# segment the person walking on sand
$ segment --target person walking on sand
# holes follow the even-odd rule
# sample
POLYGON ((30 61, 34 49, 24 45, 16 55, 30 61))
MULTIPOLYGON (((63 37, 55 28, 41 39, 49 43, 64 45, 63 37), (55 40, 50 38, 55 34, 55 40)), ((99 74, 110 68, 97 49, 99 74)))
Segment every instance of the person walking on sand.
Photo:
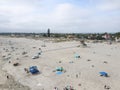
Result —
POLYGON ((9 76, 7 74, 7 79, 9 79, 9 76))
POLYGON ((40 47, 39 50, 38 54, 41 55, 42 51, 42 49, 40 47))

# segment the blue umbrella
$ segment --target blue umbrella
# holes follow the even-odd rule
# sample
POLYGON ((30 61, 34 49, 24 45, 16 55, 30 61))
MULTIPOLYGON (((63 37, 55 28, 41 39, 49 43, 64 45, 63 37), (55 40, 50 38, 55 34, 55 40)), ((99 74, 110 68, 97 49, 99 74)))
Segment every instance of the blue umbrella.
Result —
POLYGON ((107 77, 109 75, 105 72, 99 72, 101 76, 103 76, 107 77))

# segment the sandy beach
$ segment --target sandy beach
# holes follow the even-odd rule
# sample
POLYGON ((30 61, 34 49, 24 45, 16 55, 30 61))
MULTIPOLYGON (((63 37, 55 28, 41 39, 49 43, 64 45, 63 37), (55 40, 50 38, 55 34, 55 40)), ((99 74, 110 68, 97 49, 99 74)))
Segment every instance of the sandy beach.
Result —
POLYGON ((54 86, 58 88, 58 90, 63 90, 63 88, 67 86, 71 86, 76 90, 120 90, 120 79, 119 81, 120 75, 119 69, 120 67, 120 43, 113 42, 111 45, 106 42, 99 43, 93 43, 93 41, 91 41, 87 42, 87 47, 83 47, 80 43, 79 41, 75 41, 75 40, 60 42, 56 42, 55 43, 53 39, 46 38, 42 38, 38 40, 23 38, 16 38, 0 37, 0 90, 54 90, 54 86), (37 67, 40 72, 39 74, 33 75, 30 73, 26 73, 23 68, 28 68, 31 66, 37 66, 37 67), (55 73, 57 72, 54 72, 56 68, 57 67, 62 67, 66 71, 59 75, 55 73), (42 52, 39 58, 35 59, 31 58, 37 53, 38 53, 40 48, 41 48, 42 52), (109 76, 109 77, 100 76, 99 72, 101 72, 102 71, 107 72, 109 76), (75 54, 81 55, 80 56, 80 58, 75 58, 75 54), (13 66, 14 63, 19 63, 19 65, 17 66, 13 66), (104 87, 107 85, 108 89, 104 87), (42 46, 45 45, 45 47, 42 46))

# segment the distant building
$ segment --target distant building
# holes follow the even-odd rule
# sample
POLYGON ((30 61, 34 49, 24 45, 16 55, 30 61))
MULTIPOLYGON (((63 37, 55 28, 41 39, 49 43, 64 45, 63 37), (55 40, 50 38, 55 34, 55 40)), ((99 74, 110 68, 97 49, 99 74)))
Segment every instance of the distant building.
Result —
POLYGON ((35 35, 35 38, 39 38, 40 36, 39 35, 35 35))
POLYGON ((111 38, 110 34, 106 33, 104 33, 106 34, 101 37, 104 38, 107 40, 109 40, 111 38))
POLYGON ((47 36, 50 37, 50 29, 48 27, 47 36))
POLYGON ((15 37, 16 35, 15 34, 11 34, 11 37, 15 37))

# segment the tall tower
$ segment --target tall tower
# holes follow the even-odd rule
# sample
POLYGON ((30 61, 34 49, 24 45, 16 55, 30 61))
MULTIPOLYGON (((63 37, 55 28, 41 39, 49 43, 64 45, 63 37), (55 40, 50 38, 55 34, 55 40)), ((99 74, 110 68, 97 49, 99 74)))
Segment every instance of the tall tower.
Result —
POLYGON ((47 36, 50 37, 50 29, 48 27, 47 36))

